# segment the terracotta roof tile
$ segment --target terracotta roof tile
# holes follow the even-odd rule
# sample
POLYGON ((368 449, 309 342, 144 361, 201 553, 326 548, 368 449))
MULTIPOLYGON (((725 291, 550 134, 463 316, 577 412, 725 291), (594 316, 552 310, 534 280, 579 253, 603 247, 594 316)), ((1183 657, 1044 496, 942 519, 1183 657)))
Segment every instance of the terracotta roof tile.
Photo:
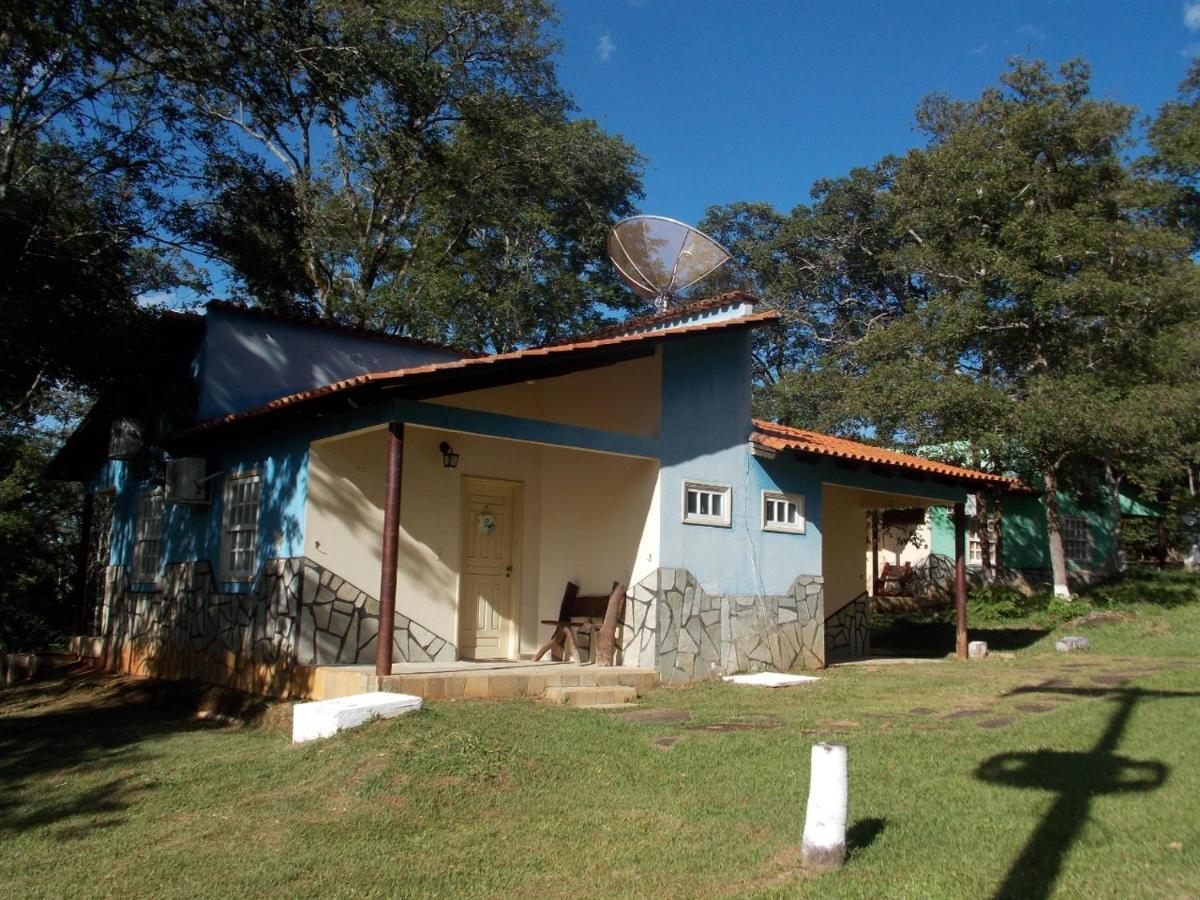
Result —
POLYGON ((485 356, 433 363, 402 369, 365 373, 324 386, 287 395, 248 410, 211 419, 172 434, 170 439, 178 439, 263 415, 320 397, 340 393, 357 387, 379 383, 392 384, 428 374, 485 366, 496 366, 531 357, 547 357, 581 350, 598 349, 660 339, 664 337, 718 330, 734 327, 749 327, 778 319, 778 312, 767 311, 740 317, 614 337, 590 339, 485 356))
POLYGON ((980 484, 991 484, 1009 489, 1022 489, 1019 479, 974 470, 816 432, 792 428, 753 418, 752 442, 776 451, 794 451, 928 473, 980 484))
POLYGON ((576 338, 576 341, 596 338, 616 336, 663 323, 669 322, 702 312, 738 304, 757 304, 760 299, 749 293, 741 291, 733 291, 716 296, 674 306, 661 313, 657 312, 617 322, 576 338))

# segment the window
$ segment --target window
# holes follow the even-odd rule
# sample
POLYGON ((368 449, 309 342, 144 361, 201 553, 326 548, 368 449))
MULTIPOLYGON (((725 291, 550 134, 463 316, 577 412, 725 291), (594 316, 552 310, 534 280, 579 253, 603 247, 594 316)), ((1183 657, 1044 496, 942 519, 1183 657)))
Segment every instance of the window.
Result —
POLYGON ((969 532, 967 538, 968 542, 967 557, 967 561, 968 565, 982 566, 983 562, 982 543, 979 534, 969 532))
POLYGON ((141 494, 138 504, 132 562, 134 583, 149 583, 157 581, 159 571, 162 546, 163 512, 163 495, 160 488, 141 494))
POLYGON ((689 482, 685 482, 683 494, 683 523, 711 525, 728 527, 731 523, 731 488, 727 486, 689 482))
POLYGON ((804 496, 764 491, 762 495, 763 500, 762 511, 762 530, 801 533, 805 532, 804 505, 804 496))
POLYGON ((252 578, 255 573, 256 562, 258 514, 260 487, 260 478, 256 472, 229 475, 225 482, 223 513, 222 573, 224 578, 230 580, 243 580, 252 578))
POLYGON ((1090 531, 1088 520, 1084 517, 1066 516, 1062 520, 1062 535, 1065 555, 1067 559, 1075 562, 1087 564, 1091 562, 1090 531))

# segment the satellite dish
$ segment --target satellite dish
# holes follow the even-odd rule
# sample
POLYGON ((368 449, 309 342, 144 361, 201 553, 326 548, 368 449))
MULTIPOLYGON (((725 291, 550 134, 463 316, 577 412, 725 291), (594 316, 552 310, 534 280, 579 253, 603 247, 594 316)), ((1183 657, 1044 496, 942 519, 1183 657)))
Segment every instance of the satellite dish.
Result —
POLYGON ((670 301, 707 276, 732 258, 728 250, 707 235, 689 225, 666 217, 647 215, 638 215, 620 221, 610 231, 608 239, 608 254, 618 273, 630 288, 643 299, 653 301, 660 311, 665 311, 670 301))

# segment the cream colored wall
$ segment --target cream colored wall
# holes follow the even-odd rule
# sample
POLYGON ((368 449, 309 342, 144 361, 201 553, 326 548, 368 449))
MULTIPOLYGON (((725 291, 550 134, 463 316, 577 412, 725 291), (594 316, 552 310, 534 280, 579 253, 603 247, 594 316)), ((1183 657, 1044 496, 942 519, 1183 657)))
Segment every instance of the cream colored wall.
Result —
POLYGON ((656 437, 660 430, 661 404, 661 356, 657 351, 653 356, 547 379, 469 392, 433 399, 428 402, 589 428, 656 437))
POLYGON ((868 551, 865 511, 861 503, 861 491, 824 484, 822 492, 821 520, 822 566, 824 581, 825 616, 836 612, 864 591, 866 583, 866 572, 861 563, 865 547, 868 551))
MULTIPOLYGON (((405 431, 397 601, 397 609, 437 634, 457 643, 457 601, 460 543, 461 479, 471 476, 520 482, 517 547, 517 622, 521 654, 531 654, 549 634, 539 620, 556 617, 566 579, 577 580, 585 593, 607 591, 612 581, 639 578, 658 565, 656 501, 657 464, 653 461, 577 451, 408 426, 405 431), (458 469, 443 468, 438 444, 448 439, 461 456, 458 469)), ((383 428, 314 444, 310 453, 306 555, 372 595, 379 593, 383 515, 386 432, 383 428)))
POLYGON ((657 511, 658 471, 656 463, 635 458, 586 454, 552 448, 543 448, 542 558, 540 568, 541 596, 539 620, 556 615, 566 581, 576 581, 584 594, 607 594, 614 580, 630 585, 657 569, 659 532, 657 511))
POLYGON ((914 565, 924 560, 930 552, 931 530, 926 522, 914 528, 881 529, 880 552, 880 564, 901 564, 910 563, 914 565), (908 539, 911 533, 915 539, 908 539))

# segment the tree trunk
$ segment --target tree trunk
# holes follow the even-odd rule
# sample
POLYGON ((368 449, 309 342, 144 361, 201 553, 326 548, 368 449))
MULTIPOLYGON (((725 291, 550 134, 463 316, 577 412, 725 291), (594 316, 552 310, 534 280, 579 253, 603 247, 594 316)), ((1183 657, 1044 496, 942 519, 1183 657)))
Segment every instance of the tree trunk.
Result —
POLYGON ((1120 494, 1122 477, 1115 469, 1110 462, 1106 461, 1105 468, 1105 473, 1109 494, 1111 523, 1111 537, 1113 544, 1108 563, 1111 571, 1115 573, 1124 573, 1128 567, 1123 543, 1123 524, 1121 514, 1120 494))
POLYGON ((846 854, 846 828, 848 817, 848 750, 846 745, 820 743, 813 746, 811 752, 810 785, 805 824, 802 839, 802 866, 813 871, 826 871, 842 868, 846 854))
POLYGON ((976 494, 976 528, 981 548, 981 561, 983 580, 985 584, 990 586, 995 584, 996 578, 995 568, 993 564, 991 527, 992 521, 991 506, 988 495, 985 491, 981 491, 976 494))
POLYGON ((1004 567, 1003 556, 1003 500, 1001 492, 997 492, 994 497, 993 512, 993 563, 998 573, 1004 567))
POLYGON ((1068 579, 1066 560, 1061 528, 1061 519, 1057 495, 1058 485, 1057 473, 1054 467, 1048 467, 1043 470, 1044 490, 1044 501, 1046 513, 1048 544, 1055 596, 1070 599, 1071 595, 1068 579))

